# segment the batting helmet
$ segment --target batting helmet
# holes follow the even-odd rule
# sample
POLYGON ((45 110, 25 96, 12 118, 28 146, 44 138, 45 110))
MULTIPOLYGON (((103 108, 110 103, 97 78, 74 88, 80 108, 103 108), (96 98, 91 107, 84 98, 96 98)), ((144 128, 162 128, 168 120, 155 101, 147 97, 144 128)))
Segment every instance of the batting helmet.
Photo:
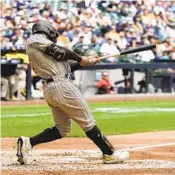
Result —
POLYGON ((56 38, 60 35, 59 34, 56 30, 52 25, 51 23, 47 21, 42 20, 38 22, 33 25, 32 30, 32 34, 38 33, 42 33, 46 34, 49 39, 54 42, 56 42, 56 38))

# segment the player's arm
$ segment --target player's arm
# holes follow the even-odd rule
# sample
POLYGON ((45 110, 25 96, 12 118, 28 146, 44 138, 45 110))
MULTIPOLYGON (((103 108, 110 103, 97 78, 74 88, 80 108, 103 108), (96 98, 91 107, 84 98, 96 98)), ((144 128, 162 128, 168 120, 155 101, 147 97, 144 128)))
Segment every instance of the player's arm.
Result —
MULTIPOLYGON (((90 59, 86 57, 82 57, 77 54, 66 48, 61 46, 57 46, 56 44, 52 43, 53 44, 49 44, 44 51, 44 53, 50 56, 54 59, 58 61, 63 61, 72 60, 77 62, 81 64, 80 65, 78 64, 73 64, 75 65, 71 67, 76 67, 75 69, 77 69, 81 67, 82 66, 88 66, 93 65, 99 62, 99 61, 96 57, 94 58, 91 57, 90 59)), ((75 68, 71 68, 73 69, 75 68)))
POLYGON ((86 57, 82 57, 77 54, 66 48, 61 46, 57 46, 56 44, 52 43, 42 44, 44 43, 36 43, 35 42, 34 47, 43 52, 57 61, 63 61, 72 60, 77 62, 81 64, 80 65, 78 64, 75 66, 73 66, 77 68, 76 69, 80 68, 82 66, 87 66, 97 64, 95 63, 99 62, 96 58, 94 59, 90 59, 86 57))
POLYGON ((74 60, 75 61, 80 62, 82 61, 82 57, 77 54, 66 48, 61 46, 57 46, 57 45, 53 43, 51 44, 50 44, 45 48, 44 53, 50 56, 54 59, 58 61, 74 60))
POLYGON ((48 43, 44 43, 36 42, 32 44, 33 46, 34 47, 45 54, 51 57, 55 60, 58 61, 62 61, 73 60, 79 62, 83 61, 82 60, 82 57, 78 55, 70 50, 66 48, 61 46, 57 46, 56 44, 50 42, 48 43))
POLYGON ((71 68, 71 70, 72 72, 81 68, 85 66, 90 66, 94 65, 100 61, 97 59, 99 57, 94 57, 94 59, 91 55, 90 57, 82 57, 82 58, 81 62, 77 62, 72 60, 69 60, 69 64, 71 68))

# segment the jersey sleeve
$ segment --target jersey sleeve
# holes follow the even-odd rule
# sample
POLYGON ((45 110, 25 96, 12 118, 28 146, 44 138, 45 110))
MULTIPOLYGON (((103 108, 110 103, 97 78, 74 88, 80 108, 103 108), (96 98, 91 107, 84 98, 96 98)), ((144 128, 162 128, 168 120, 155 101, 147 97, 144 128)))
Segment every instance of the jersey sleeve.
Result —
POLYGON ((62 61, 73 60, 79 62, 81 62, 82 58, 82 57, 77 54, 66 48, 61 46, 57 46, 56 44, 52 43, 46 43, 46 44, 44 43, 36 42, 32 44, 34 47, 40 51, 41 51, 49 56, 50 56, 57 61, 62 61))
POLYGON ((84 66, 81 66, 79 62, 74 61, 70 60, 69 63, 71 70, 71 72, 73 72, 83 67, 84 66))

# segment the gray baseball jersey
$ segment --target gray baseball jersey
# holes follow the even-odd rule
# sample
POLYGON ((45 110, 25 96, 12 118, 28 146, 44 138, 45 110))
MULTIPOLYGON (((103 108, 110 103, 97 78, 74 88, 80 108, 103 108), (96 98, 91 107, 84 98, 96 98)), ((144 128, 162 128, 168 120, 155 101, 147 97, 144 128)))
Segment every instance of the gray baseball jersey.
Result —
POLYGON ((56 126, 60 132, 63 138, 69 133, 71 129, 71 119, 78 123, 81 128, 86 132, 90 130, 96 125, 95 121, 85 100, 81 92, 73 83, 70 79, 65 77, 66 73, 72 72, 70 66, 67 60, 63 61, 58 61, 54 60, 51 56, 44 54, 44 51, 48 45, 52 43, 45 35, 39 34, 35 34, 28 39, 26 43, 26 51, 29 58, 30 63, 33 69, 36 74, 44 79, 48 79, 53 78, 54 81, 49 83, 45 83, 44 90, 44 96, 46 101, 51 108, 55 123, 56 126))

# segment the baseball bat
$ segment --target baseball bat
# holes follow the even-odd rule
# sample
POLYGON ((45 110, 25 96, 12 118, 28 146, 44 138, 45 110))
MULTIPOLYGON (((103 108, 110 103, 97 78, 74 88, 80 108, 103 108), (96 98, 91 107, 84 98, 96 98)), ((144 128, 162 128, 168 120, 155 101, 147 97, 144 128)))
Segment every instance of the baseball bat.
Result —
POLYGON ((138 47, 125 50, 116 54, 111 54, 103 56, 98 58, 100 60, 108 58, 115 57, 122 55, 127 55, 128 54, 135 53, 148 50, 155 48, 156 48, 156 45, 154 44, 148 44, 150 45, 146 45, 138 47))

